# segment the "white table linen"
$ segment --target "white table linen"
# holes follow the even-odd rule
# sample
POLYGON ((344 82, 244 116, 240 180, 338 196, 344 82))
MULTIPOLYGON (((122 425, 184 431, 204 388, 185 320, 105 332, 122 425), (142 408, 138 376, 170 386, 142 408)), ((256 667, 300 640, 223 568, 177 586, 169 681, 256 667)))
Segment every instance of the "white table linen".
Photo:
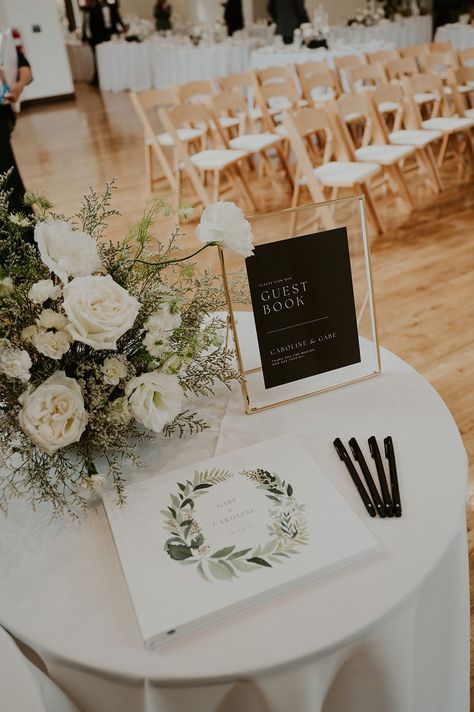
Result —
POLYGON ((465 49, 474 47, 474 27, 467 24, 454 23, 438 27, 435 34, 435 42, 446 42, 450 40, 455 50, 465 49))
POLYGON ((397 19, 396 21, 382 20, 376 25, 370 27, 354 24, 350 26, 337 26, 331 27, 331 41, 342 40, 350 44, 359 43, 365 43, 372 40, 385 40, 394 43, 395 48, 431 42, 433 27, 431 14, 397 19))
MULTIPOLYGON (((343 712, 469 712, 469 612, 467 552, 464 504, 467 475, 466 455, 455 423, 439 396, 415 371, 391 353, 382 350, 383 374, 372 379, 253 416, 243 416, 240 394, 223 392, 198 406, 213 427, 197 438, 183 443, 161 439, 142 450, 149 471, 166 471, 293 430, 351 506, 359 513, 380 544, 379 554, 163 646, 157 653, 144 650, 103 507, 90 512, 80 526, 66 519, 50 522, 44 508, 33 514, 21 501, 12 505, 8 518, 0 521, 0 622, 43 657, 50 674, 84 712, 242 712, 327 712, 330 708, 343 712), (333 438, 356 436, 362 443, 370 435, 394 437, 404 511, 401 519, 370 519, 332 445, 333 438)), ((249 327, 249 316, 240 316, 241 325, 249 327)))

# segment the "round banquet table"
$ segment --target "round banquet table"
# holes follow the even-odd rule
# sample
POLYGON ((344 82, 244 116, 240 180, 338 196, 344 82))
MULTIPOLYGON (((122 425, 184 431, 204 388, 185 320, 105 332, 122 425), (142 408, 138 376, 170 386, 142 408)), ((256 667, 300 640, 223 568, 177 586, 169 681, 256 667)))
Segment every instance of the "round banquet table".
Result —
MULTIPOLYGON (((51 521, 45 507, 34 512, 21 502, 14 503, 7 517, 0 520, 0 624, 40 655, 52 678, 83 712, 333 712, 467 712, 469 684, 469 615, 465 499, 468 460, 454 420, 436 392, 416 371, 392 353, 382 349, 383 373, 377 377, 252 416, 243 415, 240 392, 219 391, 217 397, 197 404, 212 427, 199 437, 179 442, 160 438, 142 451, 148 470, 132 476, 139 479, 151 472, 168 471, 281 434, 294 431, 351 507, 358 513, 379 543, 378 554, 161 646, 156 653, 143 648, 105 513, 99 503, 90 509, 80 525, 65 518, 51 521), (397 458, 403 509, 402 519, 370 519, 332 445, 333 437, 357 437, 360 443, 373 434, 380 438, 392 434, 397 458)), ((239 315, 240 327, 246 331, 245 348, 255 352, 256 344, 249 315, 239 315)))
POLYGON ((446 42, 450 40, 455 50, 462 50, 474 47, 474 27, 468 24, 454 23, 438 27, 435 34, 435 42, 446 42))
POLYGON ((397 19, 396 21, 382 20, 376 25, 370 27, 354 24, 350 26, 339 26, 331 27, 331 41, 342 40, 350 44, 359 43, 365 43, 375 39, 393 42, 395 47, 402 47, 430 42, 432 37, 433 25, 431 14, 397 19))

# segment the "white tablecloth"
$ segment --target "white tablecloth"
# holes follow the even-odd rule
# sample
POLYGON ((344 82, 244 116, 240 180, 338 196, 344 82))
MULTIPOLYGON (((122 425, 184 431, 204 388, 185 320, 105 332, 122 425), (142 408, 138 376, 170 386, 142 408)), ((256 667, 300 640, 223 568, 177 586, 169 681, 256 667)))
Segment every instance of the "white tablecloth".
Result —
POLYGON ((90 45, 74 40, 69 40, 65 43, 71 70, 72 77, 74 82, 88 82, 92 81, 94 72, 94 62, 92 50, 90 45))
POLYGON ((210 46, 201 46, 195 47, 189 43, 174 43, 167 40, 154 38, 140 43, 129 43, 122 40, 100 44, 97 48, 97 58, 100 89, 107 91, 119 91, 132 89, 140 91, 153 87, 164 88, 174 84, 181 84, 198 79, 210 79, 232 73, 248 71, 250 53, 259 41, 255 39, 230 40, 210 46))
POLYGON ((431 15, 403 18, 395 21, 383 20, 375 26, 368 27, 357 25, 331 27, 331 40, 342 40, 350 44, 359 43, 364 43, 375 39, 380 40, 385 40, 394 43, 395 47, 401 47, 419 44, 431 41, 433 28, 431 15))
MULTIPOLYGON (((469 712, 469 614, 467 554, 464 504, 467 475, 467 457, 454 421, 438 395, 414 370, 395 356, 382 350, 383 375, 277 409, 245 417, 239 393, 222 394, 206 403, 203 413, 213 428, 187 443, 162 439, 142 451, 151 471, 166 471, 282 433, 295 432, 343 496, 371 530, 381 546, 379 554, 167 644, 155 653, 143 648, 105 514, 99 505, 79 526, 65 519, 49 522, 49 513, 41 508, 34 514, 23 502, 13 504, 8 517, 0 519, 0 622, 42 656, 52 676, 84 712, 315 712, 469 712), (333 438, 356 436, 362 443, 371 433, 380 438, 391 433, 395 444, 403 505, 402 519, 370 519, 332 445, 333 438)), ((251 324, 241 316, 242 326, 251 324)))
POLYGON ((450 41, 455 49, 465 49, 474 47, 474 27, 466 24, 449 24, 437 28, 435 36, 435 41, 440 42, 445 42, 450 41))

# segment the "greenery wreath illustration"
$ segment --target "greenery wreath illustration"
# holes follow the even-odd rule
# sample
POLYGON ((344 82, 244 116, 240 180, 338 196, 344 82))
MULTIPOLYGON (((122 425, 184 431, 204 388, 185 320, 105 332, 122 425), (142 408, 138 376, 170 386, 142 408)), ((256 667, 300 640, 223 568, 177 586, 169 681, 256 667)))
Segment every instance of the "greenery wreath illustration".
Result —
POLYGON ((215 469, 196 472, 194 478, 183 483, 177 483, 179 490, 176 494, 170 494, 171 505, 160 513, 165 517, 164 527, 171 535, 165 542, 164 549, 171 559, 183 565, 195 566, 199 574, 204 580, 211 582, 216 579, 229 581, 238 577, 239 573, 250 572, 263 567, 271 567, 298 553, 301 547, 307 544, 307 524, 304 512, 304 505, 297 502, 294 496, 293 487, 278 476, 258 467, 253 470, 245 470, 238 473, 256 483, 256 489, 265 490, 265 495, 272 503, 268 511, 269 521, 267 528, 269 532, 269 539, 265 544, 239 550, 234 546, 227 546, 212 553, 206 542, 194 510, 196 500, 208 492, 212 487, 232 478, 234 474, 226 470, 215 469))

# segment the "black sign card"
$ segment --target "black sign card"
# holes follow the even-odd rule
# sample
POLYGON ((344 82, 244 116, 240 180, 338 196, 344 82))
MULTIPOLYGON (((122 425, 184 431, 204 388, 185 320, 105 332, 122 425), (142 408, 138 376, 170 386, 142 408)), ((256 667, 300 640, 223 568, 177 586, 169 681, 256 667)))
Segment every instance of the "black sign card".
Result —
POLYGON ((360 355, 347 232, 345 227, 256 246, 254 255, 246 259, 246 264, 265 385, 266 389, 360 362, 360 355))

